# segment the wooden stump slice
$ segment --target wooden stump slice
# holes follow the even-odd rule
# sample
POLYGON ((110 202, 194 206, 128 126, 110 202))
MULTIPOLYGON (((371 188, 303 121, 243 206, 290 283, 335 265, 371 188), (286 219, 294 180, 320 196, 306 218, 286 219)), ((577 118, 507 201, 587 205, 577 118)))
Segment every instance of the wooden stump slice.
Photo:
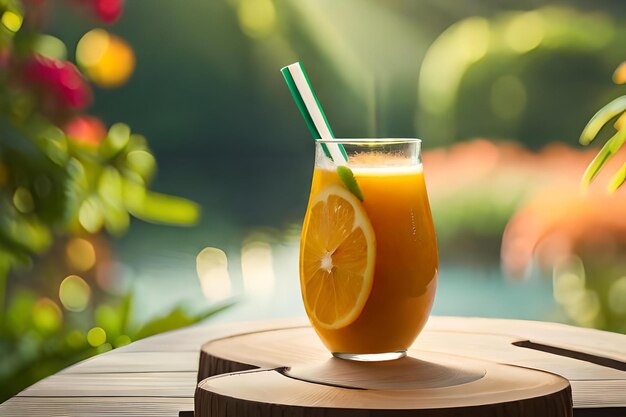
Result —
POLYGON ((408 357, 396 361, 371 363, 346 361, 332 358, 319 341, 310 327, 300 327, 245 334, 209 342, 203 346, 199 374, 200 379, 195 398, 195 412, 197 417, 238 416, 322 416, 326 417, 361 416, 436 416, 555 416, 564 417, 572 415, 571 389, 567 380, 551 373, 465 357, 461 355, 411 349, 408 357))

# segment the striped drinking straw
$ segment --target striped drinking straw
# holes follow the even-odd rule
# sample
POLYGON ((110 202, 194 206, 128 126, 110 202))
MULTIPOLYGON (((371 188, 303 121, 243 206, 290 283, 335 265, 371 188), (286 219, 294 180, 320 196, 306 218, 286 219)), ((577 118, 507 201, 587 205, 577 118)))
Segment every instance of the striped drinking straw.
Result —
MULTIPOLYGON (((312 135, 315 140, 324 139, 334 139, 334 135, 321 106, 313 90, 309 80, 300 62, 297 62, 280 69, 286 81, 293 98, 309 129, 312 135)), ((322 143, 322 147, 327 157, 331 159, 337 167, 337 172, 339 177, 349 191, 350 191, 362 202, 364 198, 352 171, 347 165, 348 157, 343 145, 338 143, 322 143)))
MULTIPOLYGON (((322 139, 334 139, 334 135, 319 101, 312 88, 309 80, 300 62, 297 62, 284 67, 280 70, 286 81, 294 100, 315 140, 322 139)), ((341 144, 322 144, 325 154, 334 161, 336 165, 346 165, 348 158, 344 148, 341 144)))

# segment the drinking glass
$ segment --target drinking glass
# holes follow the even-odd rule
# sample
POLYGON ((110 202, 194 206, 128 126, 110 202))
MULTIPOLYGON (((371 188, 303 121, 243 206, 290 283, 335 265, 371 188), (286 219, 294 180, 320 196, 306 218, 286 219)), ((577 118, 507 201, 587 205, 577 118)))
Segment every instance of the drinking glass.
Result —
POLYGON ((335 357, 354 360, 373 361, 396 359, 404 356, 427 321, 434 299, 438 274, 438 255, 436 239, 421 163, 421 141, 417 139, 336 139, 317 141, 315 160, 310 196, 303 226, 300 250, 300 276, 302 297, 310 322, 324 344, 335 357), (329 150, 333 145, 347 156, 339 164, 332 160, 329 150))

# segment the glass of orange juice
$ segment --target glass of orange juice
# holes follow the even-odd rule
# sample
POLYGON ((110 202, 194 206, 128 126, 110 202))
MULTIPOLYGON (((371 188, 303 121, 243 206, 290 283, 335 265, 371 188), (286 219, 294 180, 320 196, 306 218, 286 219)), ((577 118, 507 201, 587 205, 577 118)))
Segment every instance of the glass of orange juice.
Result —
POLYGON ((434 299, 438 273, 438 254, 435 233, 421 164, 421 141, 417 139, 336 139, 317 141, 315 164, 309 201, 303 225, 300 252, 300 276, 302 297, 309 320, 322 341, 334 356, 339 358, 366 361, 388 360, 403 357, 427 321, 434 299), (333 162, 328 151, 328 146, 341 146, 347 156, 347 161, 333 162))

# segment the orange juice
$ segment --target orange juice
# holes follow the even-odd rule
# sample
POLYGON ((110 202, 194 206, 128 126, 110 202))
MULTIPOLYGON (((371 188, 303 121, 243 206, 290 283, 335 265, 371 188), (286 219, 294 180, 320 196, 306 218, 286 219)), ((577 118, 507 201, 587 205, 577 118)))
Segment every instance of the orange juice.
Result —
MULTIPOLYGON (((363 196, 361 207, 369 220, 375 239, 375 254, 371 287, 357 316, 349 324, 332 327, 321 325, 306 308, 312 324, 322 341, 333 354, 374 354, 405 351, 413 342, 427 321, 434 300, 438 271, 438 254, 434 229, 421 163, 397 166, 393 164, 393 160, 378 156, 376 164, 371 164, 367 158, 362 158, 365 163, 360 164, 358 155, 350 159, 354 176, 363 196)), ((303 264, 306 237, 313 227, 311 217, 312 203, 324 190, 345 187, 335 168, 318 167, 314 169, 309 204, 303 228, 303 242, 301 246, 301 281, 304 275, 303 264)), ((303 298, 307 297, 304 287, 306 283, 302 280, 303 298)), ((333 305, 329 303, 322 308, 332 309, 333 305)), ((336 295, 338 301, 342 295, 336 295)), ((316 300, 319 304, 324 300, 316 300)))

